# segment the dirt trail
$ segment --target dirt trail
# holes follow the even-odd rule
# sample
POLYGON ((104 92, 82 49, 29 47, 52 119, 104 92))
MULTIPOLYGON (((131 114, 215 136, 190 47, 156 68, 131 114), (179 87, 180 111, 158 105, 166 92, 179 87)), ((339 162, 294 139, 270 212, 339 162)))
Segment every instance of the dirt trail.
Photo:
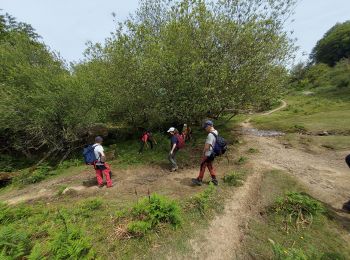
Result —
POLYGON ((211 223, 209 229, 205 231, 205 235, 190 241, 193 251, 192 258, 197 259, 240 259, 238 252, 244 237, 243 232, 252 216, 255 216, 258 212, 258 207, 251 206, 256 204, 257 200, 256 198, 259 192, 262 175, 263 173, 259 172, 249 176, 247 180, 243 186, 236 189, 234 194, 226 204, 223 214, 215 217, 211 223))
POLYGON ((319 154, 313 154, 300 150, 286 147, 279 138, 249 136, 249 146, 259 150, 259 153, 251 158, 255 163, 263 165, 267 168, 271 168, 284 170, 294 176, 310 190, 311 195, 337 209, 341 209, 343 203, 350 199, 350 172, 344 161, 345 156, 350 153, 350 151, 325 151, 319 154))

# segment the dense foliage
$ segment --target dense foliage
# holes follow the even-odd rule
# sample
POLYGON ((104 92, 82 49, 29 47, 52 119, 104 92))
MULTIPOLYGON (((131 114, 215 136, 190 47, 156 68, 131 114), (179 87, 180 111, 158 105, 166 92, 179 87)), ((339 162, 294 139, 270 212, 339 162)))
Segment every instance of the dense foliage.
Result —
POLYGON ((333 87, 341 89, 348 88, 350 87, 350 59, 344 59, 335 64, 335 66, 331 67, 326 64, 322 63, 307 66, 302 64, 299 64, 294 67, 291 74, 292 86, 300 89, 307 88, 333 87))
POLYGON ((51 158, 64 159, 75 149, 83 144, 89 136, 93 135, 97 124, 113 125, 117 127, 148 127, 161 128, 168 124, 200 122, 205 117, 219 118, 226 110, 235 114, 244 109, 262 109, 268 107, 278 96, 286 78, 285 65, 293 51, 293 43, 282 27, 290 15, 295 0, 214 1, 192 0, 144 0, 135 14, 124 22, 118 24, 116 30, 104 44, 92 44, 86 49, 86 60, 69 68, 60 57, 48 49, 29 25, 17 22, 10 15, 0 15, 0 90, 3 96, 0 102, 0 131, 1 153, 21 155, 34 160, 51 158))
POLYGON ((350 58, 350 21, 345 21, 347 22, 337 24, 331 28, 317 44, 314 48, 311 55, 313 62, 318 63, 324 63, 330 66, 334 66, 337 62, 344 58, 350 58))

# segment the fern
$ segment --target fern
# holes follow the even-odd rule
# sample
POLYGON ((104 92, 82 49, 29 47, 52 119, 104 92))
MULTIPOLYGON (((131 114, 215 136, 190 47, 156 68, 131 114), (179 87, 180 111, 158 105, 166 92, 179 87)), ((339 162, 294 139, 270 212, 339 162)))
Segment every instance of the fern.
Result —
POLYGON ((14 226, 4 226, 0 231, 0 243, 1 257, 6 259, 6 257, 9 257, 9 259, 18 259, 23 257, 24 256, 29 254, 31 248, 31 244, 27 234, 23 232, 18 231, 14 226))

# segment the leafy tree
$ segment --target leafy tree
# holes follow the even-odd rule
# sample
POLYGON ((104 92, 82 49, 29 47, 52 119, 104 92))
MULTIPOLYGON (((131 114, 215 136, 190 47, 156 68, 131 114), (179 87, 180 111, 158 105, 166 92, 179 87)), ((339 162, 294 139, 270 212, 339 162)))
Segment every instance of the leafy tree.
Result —
POLYGON ((347 21, 343 23, 338 23, 334 26, 326 33, 322 39, 318 41, 311 54, 311 58, 314 63, 324 63, 330 66, 334 66, 337 62, 344 58, 350 58, 350 21, 347 21))

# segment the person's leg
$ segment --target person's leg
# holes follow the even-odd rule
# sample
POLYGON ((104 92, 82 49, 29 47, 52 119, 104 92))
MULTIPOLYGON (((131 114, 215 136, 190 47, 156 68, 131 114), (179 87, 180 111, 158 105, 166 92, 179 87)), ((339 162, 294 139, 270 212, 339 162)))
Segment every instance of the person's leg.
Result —
POLYGON ((350 153, 346 158, 345 160, 349 168, 350 166, 350 153))
POLYGON ((148 141, 150 145, 151 149, 153 149, 153 141, 149 139, 148 140, 148 141))
POLYGON ((106 169, 103 170, 103 174, 104 174, 106 180, 107 188, 112 187, 112 183, 110 175, 110 168, 109 164, 105 163, 105 165, 106 169))
POLYGON ((172 170, 176 170, 178 167, 176 161, 176 151, 174 151, 171 155, 170 152, 168 158, 172 166, 172 170))
POLYGON ((212 180, 211 181, 214 185, 218 185, 218 179, 217 181, 215 170, 213 166, 213 160, 211 160, 207 162, 207 166, 209 170, 212 180))
POLYGON ((103 184, 103 182, 102 171, 98 169, 95 169, 96 177, 98 186, 102 186, 103 184))
POLYGON ((141 140, 140 145, 139 153, 142 153, 144 148, 145 143, 142 141, 141 140))
POLYGON ((201 162, 199 175, 197 179, 200 181, 202 181, 204 176, 205 170, 207 166, 207 157, 203 157, 201 162))

